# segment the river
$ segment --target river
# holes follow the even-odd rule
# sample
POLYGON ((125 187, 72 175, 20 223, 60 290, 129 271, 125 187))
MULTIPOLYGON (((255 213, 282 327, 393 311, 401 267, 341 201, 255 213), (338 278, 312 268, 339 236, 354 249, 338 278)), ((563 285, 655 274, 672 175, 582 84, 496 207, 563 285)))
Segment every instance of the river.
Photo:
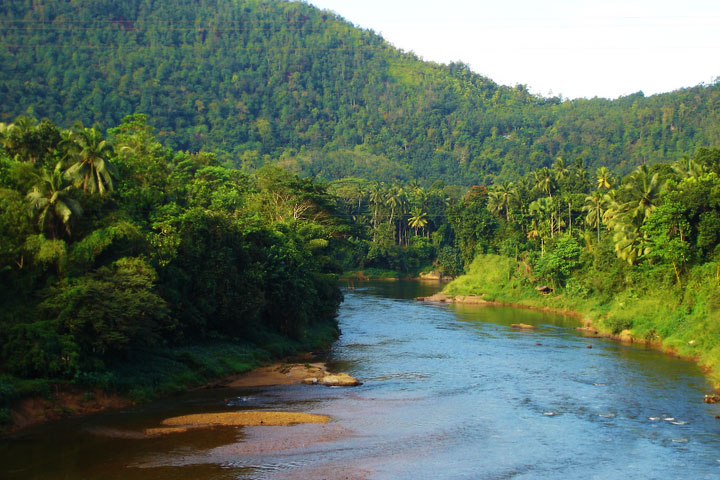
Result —
POLYGON ((346 371, 366 382, 360 387, 342 389, 302 385, 257 388, 203 390, 132 409, 61 421, 35 428, 0 443, 0 479, 305 479, 324 478, 417 479, 720 478, 720 405, 702 404, 702 397, 712 389, 697 365, 644 348, 579 335, 574 318, 539 312, 500 307, 422 304, 411 299, 430 294, 439 287, 415 282, 369 282, 347 292, 339 317, 343 334, 327 356, 331 369, 346 371), (227 427, 149 438, 135 434, 171 415, 240 409, 288 410, 327 414, 334 419, 328 424, 285 427, 227 427), (511 323, 534 324, 537 330, 520 331, 510 328, 511 323))

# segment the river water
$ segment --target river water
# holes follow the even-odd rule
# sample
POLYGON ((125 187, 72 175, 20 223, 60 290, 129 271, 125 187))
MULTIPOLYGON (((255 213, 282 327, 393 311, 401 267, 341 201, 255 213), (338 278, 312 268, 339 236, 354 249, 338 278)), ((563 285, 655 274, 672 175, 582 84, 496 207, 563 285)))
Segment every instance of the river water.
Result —
POLYGON ((411 298, 432 293, 439 286, 414 282, 370 282, 348 291, 339 318, 343 334, 326 359, 332 369, 346 371, 366 382, 363 386, 343 389, 304 385, 199 391, 146 406, 45 425, 0 442, 0 479, 304 479, 327 478, 414 479, 681 478, 720 478, 720 406, 702 404, 702 396, 712 389, 696 365, 647 349, 579 335, 574 318, 513 308, 422 304, 411 298), (226 427, 144 439, 136 432, 159 424, 162 418, 180 414, 247 409, 286 410, 326 414, 334 418, 329 424, 286 427, 226 427), (534 324, 537 330, 520 332, 509 327, 511 323, 534 324))

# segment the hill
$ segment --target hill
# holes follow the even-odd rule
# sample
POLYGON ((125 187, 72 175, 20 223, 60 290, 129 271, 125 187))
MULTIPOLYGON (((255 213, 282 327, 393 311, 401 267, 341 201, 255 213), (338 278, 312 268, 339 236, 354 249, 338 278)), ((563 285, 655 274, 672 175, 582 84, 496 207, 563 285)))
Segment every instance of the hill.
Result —
POLYGON ((504 87, 460 64, 441 65, 427 62, 393 47, 372 31, 359 29, 336 15, 300 2, 253 0, 172 1, 132 0, 121 2, 79 0, 31 2, 12 0, 0 4, 0 102, 0 121, 9 122, 24 112, 66 127, 77 120, 106 129, 119 124, 126 115, 145 112, 165 146, 180 150, 217 152, 221 161, 249 170, 273 162, 297 173, 332 179, 354 176, 388 181, 418 179, 428 184, 435 180, 467 185, 513 179, 563 157, 567 162, 580 158, 592 169, 605 164, 624 174, 639 164, 692 156, 699 147, 717 145, 720 138, 720 85, 705 85, 647 98, 639 93, 613 101, 601 99, 567 101, 531 95, 524 86, 504 87))

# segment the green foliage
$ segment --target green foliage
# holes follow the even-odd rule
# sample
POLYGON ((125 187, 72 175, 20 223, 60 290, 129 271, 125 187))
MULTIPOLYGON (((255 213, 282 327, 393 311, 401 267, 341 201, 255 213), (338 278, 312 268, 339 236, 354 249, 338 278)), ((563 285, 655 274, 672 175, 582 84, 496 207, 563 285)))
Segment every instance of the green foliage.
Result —
POLYGON ((564 283, 570 276, 573 270, 577 268, 580 264, 581 247, 571 236, 566 234, 559 237, 551 244, 544 256, 539 259, 536 266, 538 274, 550 281, 555 285, 564 285, 564 283))
MULTIPOLYGON (((171 392, 223 375, 247 369, 270 356, 326 345, 338 334, 334 316, 342 297, 336 282, 335 252, 340 250, 346 226, 335 215, 335 206, 324 185, 269 166, 252 175, 220 166, 213 154, 175 152, 159 146, 142 116, 133 116, 112 132, 114 147, 94 129, 59 130, 51 149, 29 143, 0 150, 0 240, 0 278, 5 288, 0 293, 4 307, 0 314, 0 374, 16 380, 65 381, 125 392, 140 400, 171 392)), ((41 128, 32 119, 21 119, 7 128, 41 128)), ((14 390, 1 396, 17 398, 33 391, 14 390)))
MULTIPOLYGON (((145 113, 165 146, 176 150, 217 152, 218 158, 247 172, 273 162, 294 173, 332 180, 353 176, 394 183, 415 178, 429 185, 436 179, 463 185, 508 181, 561 160, 583 158, 593 170, 604 166, 624 175, 640 164, 679 159, 719 140, 718 84, 704 85, 646 98, 641 92, 615 100, 546 98, 530 94, 525 86, 504 87, 460 64, 437 65, 396 49, 372 31, 358 29, 336 15, 303 2, 239 0, 220 0, 211 4, 179 0, 170 7, 157 0, 129 0, 116 5, 107 2, 46 0, 39 9, 32 1, 8 0, 0 6, 4 27, 0 54, 4 68, 0 73, 3 123, 29 110, 67 128, 77 121, 107 129, 120 123, 129 114, 135 117, 117 135, 145 134, 137 124, 145 113)), ((41 164, 51 154, 59 133, 50 123, 18 122, 2 136, 9 153, 41 164)), ((555 183, 566 190, 571 185, 561 178, 555 183)), ((92 188, 83 175, 83 189, 92 188)))
POLYGON ((153 291, 156 275, 153 269, 139 258, 123 258, 106 267, 102 267, 91 273, 72 280, 66 284, 53 288, 41 307, 48 317, 55 319, 61 332, 70 336, 79 348, 78 354, 82 357, 102 357, 108 355, 122 355, 135 346, 143 346, 155 343, 159 340, 159 334, 168 316, 168 308, 165 301, 153 291))
POLYGON ((490 239, 497 227, 497 222, 487 209, 488 193, 482 186, 472 189, 461 204, 457 204, 450 212, 450 219, 465 268, 469 266, 475 256, 487 252, 490 247, 490 239))
POLYGON ((438 253, 437 261, 444 275, 454 277, 462 273, 463 269, 462 259, 458 250, 450 246, 443 246, 438 253))
POLYGON ((2 349, 2 356, 4 360, 3 370, 14 375, 25 378, 50 377, 64 377, 72 374, 78 354, 77 347, 72 341, 72 337, 61 333, 53 320, 28 323, 19 323, 11 328, 2 349))

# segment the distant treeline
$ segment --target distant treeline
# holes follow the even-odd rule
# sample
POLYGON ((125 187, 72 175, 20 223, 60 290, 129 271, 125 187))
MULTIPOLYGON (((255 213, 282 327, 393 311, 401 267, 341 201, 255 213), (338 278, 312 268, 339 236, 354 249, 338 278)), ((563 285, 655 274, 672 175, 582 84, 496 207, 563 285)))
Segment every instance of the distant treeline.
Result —
MULTIPOLYGON (((357 177, 387 182, 418 180, 426 188, 437 180, 469 186, 515 180, 536 169, 550 167, 558 157, 568 164, 580 160, 592 170, 605 165, 617 174, 627 174, 639 165, 692 157, 699 147, 720 143, 720 88, 716 83, 645 98, 641 92, 612 101, 601 99, 568 101, 531 95, 524 86, 505 87, 474 73, 464 64, 437 65, 395 49, 376 34, 358 28, 331 13, 300 2, 253 0, 176 1, 170 4, 156 0, 103 1, 9 0, 0 4, 0 99, 3 105, 0 121, 9 122, 22 113, 70 127, 76 120, 105 129, 118 125, 127 114, 147 113, 161 143, 177 151, 214 151, 221 162, 250 170, 275 162, 302 176, 318 176, 328 180, 357 177)), ((565 58, 547 61, 568 62, 565 58)))

